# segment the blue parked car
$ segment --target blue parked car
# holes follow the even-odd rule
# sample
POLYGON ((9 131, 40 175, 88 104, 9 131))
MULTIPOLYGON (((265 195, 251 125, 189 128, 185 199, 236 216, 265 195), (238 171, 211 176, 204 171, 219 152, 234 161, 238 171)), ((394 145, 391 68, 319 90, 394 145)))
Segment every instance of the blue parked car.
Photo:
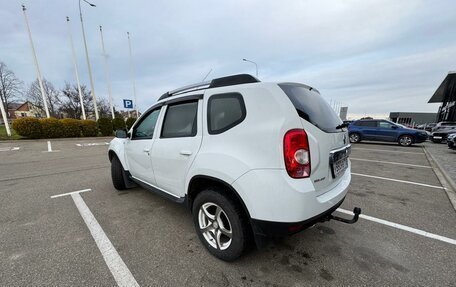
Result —
POLYGON ((424 131, 412 129, 386 120, 367 119, 365 120, 359 120, 355 121, 348 126, 350 142, 355 143, 359 142, 362 140, 383 141, 388 142, 396 142, 403 146, 409 146, 415 143, 420 143, 425 141, 428 137, 426 132, 424 131))

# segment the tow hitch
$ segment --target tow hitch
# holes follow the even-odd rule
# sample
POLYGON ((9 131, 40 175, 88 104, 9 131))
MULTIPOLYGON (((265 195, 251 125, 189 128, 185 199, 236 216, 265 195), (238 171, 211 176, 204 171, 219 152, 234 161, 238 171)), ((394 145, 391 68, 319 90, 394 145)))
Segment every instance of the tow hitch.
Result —
POLYGON ((351 224, 356 223, 358 220, 361 213, 361 208, 357 207, 355 207, 353 211, 354 215, 352 219, 346 219, 341 217, 335 216, 331 214, 332 215, 329 215, 327 220, 336 220, 344 223, 351 224))

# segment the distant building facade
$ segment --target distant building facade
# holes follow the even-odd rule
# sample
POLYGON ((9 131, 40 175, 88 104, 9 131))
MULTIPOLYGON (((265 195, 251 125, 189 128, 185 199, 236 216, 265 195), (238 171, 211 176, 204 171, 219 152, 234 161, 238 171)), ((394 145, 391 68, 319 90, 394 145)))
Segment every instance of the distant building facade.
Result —
POLYGON ((436 122, 447 121, 456 121, 456 72, 449 72, 434 94, 427 103, 442 103, 437 113, 436 122))
POLYGON ((415 126, 417 125, 436 122, 437 113, 431 113, 409 112, 391 112, 389 116, 390 120, 396 123, 402 124, 405 125, 415 126))

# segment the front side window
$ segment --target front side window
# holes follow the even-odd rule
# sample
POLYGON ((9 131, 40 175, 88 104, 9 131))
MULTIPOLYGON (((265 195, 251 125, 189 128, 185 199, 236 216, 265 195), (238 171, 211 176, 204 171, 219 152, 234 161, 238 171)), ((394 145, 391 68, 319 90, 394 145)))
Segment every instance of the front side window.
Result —
POLYGON ((142 119, 140 123, 134 127, 132 138, 133 140, 146 139, 152 139, 154 132, 156 123, 160 112, 160 108, 159 108, 155 110, 154 110, 142 119))
POLYGON ((196 135, 197 131, 197 117, 198 101, 193 101, 189 102, 174 104, 168 106, 163 124, 161 135, 161 138, 190 137, 196 135))
POLYGON ((228 130, 242 122, 246 116, 246 111, 244 102, 242 96, 238 93, 229 93, 225 94, 220 94, 211 96, 208 102, 208 130, 209 134, 218 134, 228 130))
POLYGON ((379 127, 382 128, 391 129, 393 125, 391 123, 383 121, 380 121, 379 123, 379 127))

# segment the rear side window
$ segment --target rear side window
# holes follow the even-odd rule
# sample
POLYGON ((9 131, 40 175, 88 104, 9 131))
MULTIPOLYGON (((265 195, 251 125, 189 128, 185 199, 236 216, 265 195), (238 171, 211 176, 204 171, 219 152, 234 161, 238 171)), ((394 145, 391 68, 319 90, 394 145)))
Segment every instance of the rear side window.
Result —
POLYGON ((193 102, 188 102, 170 105, 168 107, 165 116, 161 133, 161 138, 189 137, 196 135, 197 131, 197 113, 198 101, 191 101, 193 102))
POLYGON ((285 93, 291 101, 296 109, 300 117, 311 123, 323 131, 328 132, 341 132, 336 127, 343 123, 342 121, 336 113, 324 99, 315 91, 309 90, 309 87, 301 84, 293 83, 283 83, 278 85, 285 93))
POLYGON ((244 102, 241 94, 237 93, 228 93, 224 94, 220 94, 214 95, 209 98, 208 105, 208 130, 209 134, 219 134, 224 132, 239 124, 245 119, 246 115, 246 111, 244 102))
POLYGON ((359 121, 354 125, 358 126, 371 127, 377 127, 377 122, 375 121, 359 121))

